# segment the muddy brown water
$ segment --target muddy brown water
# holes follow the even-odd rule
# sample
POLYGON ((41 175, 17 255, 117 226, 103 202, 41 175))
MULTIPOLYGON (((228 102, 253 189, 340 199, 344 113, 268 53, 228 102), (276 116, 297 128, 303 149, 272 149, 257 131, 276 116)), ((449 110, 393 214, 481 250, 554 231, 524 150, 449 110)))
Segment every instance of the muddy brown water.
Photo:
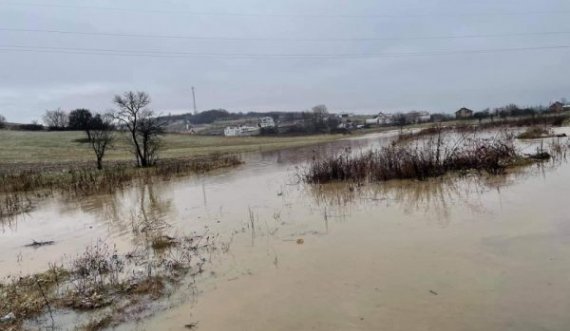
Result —
MULTIPOLYGON (((204 275, 157 306, 147 317, 119 327, 126 330, 189 330, 184 325, 195 325, 199 330, 570 330, 570 209, 568 205, 570 165, 531 167, 511 172, 507 175, 482 178, 444 178, 422 182, 398 181, 361 187, 339 183, 320 187, 300 184, 296 174, 308 159, 348 148, 355 151, 387 144, 392 134, 379 134, 312 147, 245 155, 246 165, 204 176, 193 176, 131 188, 113 195, 95 196, 80 200, 58 197, 42 202, 35 211, 4 224, 1 232, 0 275, 23 274, 46 270, 48 263, 79 255, 86 246, 101 239, 124 253, 142 243, 141 228, 147 226, 166 234, 209 233, 230 244, 228 250, 211 257, 204 275), (33 240, 53 240, 56 244, 35 249, 24 247, 33 240)), ((75 327, 74 315, 68 315, 63 329, 75 327)))

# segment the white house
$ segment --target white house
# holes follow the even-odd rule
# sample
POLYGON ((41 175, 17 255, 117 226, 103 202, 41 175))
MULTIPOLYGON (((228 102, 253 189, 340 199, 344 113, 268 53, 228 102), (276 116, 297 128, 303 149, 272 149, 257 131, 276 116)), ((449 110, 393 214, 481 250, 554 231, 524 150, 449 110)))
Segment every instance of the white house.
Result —
POLYGON ((418 122, 426 122, 430 121, 431 117, 430 113, 425 111, 423 111, 418 113, 418 117, 417 118, 418 122))
POLYGON ((275 122, 272 117, 268 116, 267 117, 263 117, 259 119, 259 121, 258 126, 261 128, 271 128, 276 126, 275 123, 275 122))
POLYGON ((244 126, 241 126, 237 127, 226 127, 224 130, 224 135, 227 136, 249 136, 256 135, 260 133, 260 128, 244 126))
POLYGON ((368 125, 388 125, 392 123, 393 122, 391 116, 385 114, 381 112, 378 115, 371 119, 366 119, 365 123, 368 125))
POLYGON ((238 135, 240 131, 239 127, 226 127, 224 130, 224 135, 227 136, 238 136, 238 135))

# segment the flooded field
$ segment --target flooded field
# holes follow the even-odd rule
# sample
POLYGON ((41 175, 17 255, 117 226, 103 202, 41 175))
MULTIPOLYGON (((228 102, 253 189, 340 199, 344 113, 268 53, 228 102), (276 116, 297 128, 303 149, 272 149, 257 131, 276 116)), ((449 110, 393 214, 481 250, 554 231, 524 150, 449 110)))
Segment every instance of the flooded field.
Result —
MULTIPOLYGON (((148 234, 168 236, 197 235, 212 238, 220 247, 204 255, 204 272, 193 276, 169 297, 156 300, 148 312, 136 315, 128 322, 117 327, 123 330, 424 330, 567 330, 570 326, 570 262, 570 218, 567 207, 570 166, 566 162, 549 163, 514 169, 501 176, 450 176, 422 181, 396 181, 364 185, 346 184, 308 185, 300 181, 299 172, 312 158, 347 150, 355 152, 389 144, 396 132, 343 140, 313 147, 243 155, 245 164, 235 169, 132 187, 116 193, 79 198, 59 196, 43 200, 34 210, 1 223, 0 277, 45 271, 52 262, 62 262, 80 255, 88 246, 102 242, 123 254, 149 246, 148 234), (35 240, 55 242, 38 248, 25 247, 35 240)), ((86 320, 81 314, 64 311, 55 315, 56 329, 72 329, 86 320)), ((33 329, 45 324, 45 317, 26 326, 33 329)), ((539 141, 525 142, 521 147, 531 151, 539 141)))

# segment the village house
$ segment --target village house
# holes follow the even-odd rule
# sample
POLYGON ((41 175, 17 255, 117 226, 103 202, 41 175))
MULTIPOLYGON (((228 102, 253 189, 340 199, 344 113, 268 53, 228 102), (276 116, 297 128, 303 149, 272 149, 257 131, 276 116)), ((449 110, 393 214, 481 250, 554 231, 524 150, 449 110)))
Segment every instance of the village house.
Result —
POLYGON ((339 123, 336 128, 339 129, 350 129, 354 126, 353 125, 351 118, 350 120, 351 114, 345 113, 341 113, 337 115, 336 116, 339 123))
POLYGON ((373 118, 369 119, 366 119, 365 123, 368 125, 388 125, 392 123, 392 120, 390 116, 380 112, 378 115, 373 118))
POLYGON ((565 105, 562 103, 558 101, 550 105, 549 110, 552 112, 556 113, 563 112, 565 109, 565 105))
POLYGON ((261 128, 272 128, 276 126, 275 122, 273 118, 269 116, 267 116, 259 119, 259 121, 258 126, 261 128))
POLYGON ((424 111, 413 111, 406 114, 405 113, 406 122, 409 123, 413 123, 415 124, 424 122, 428 122, 430 119, 430 115, 428 112, 424 111))
POLYGON ((260 132, 260 128, 253 127, 247 126, 240 126, 236 127, 226 127, 224 130, 224 135, 229 137, 236 136, 249 136, 258 135, 260 132))
MULTIPOLYGON (((262 129, 275 128, 276 124, 273 118, 269 116, 262 117, 257 120, 257 126, 249 126, 244 124, 237 126, 229 126, 224 129, 224 135, 229 137, 236 136, 248 136, 259 135, 262 129)), ((250 122, 249 125, 256 125, 250 122)))
POLYGON ((346 113, 341 113, 337 115, 337 117, 340 122, 340 123, 345 124, 349 122, 350 122, 350 114, 346 113))
POLYGON ((418 113, 418 122, 429 122, 431 120, 431 116, 429 112, 425 111, 423 111, 418 113))
POLYGON ((457 119, 465 119, 473 117, 474 112, 471 110, 465 107, 463 107, 455 113, 457 119))

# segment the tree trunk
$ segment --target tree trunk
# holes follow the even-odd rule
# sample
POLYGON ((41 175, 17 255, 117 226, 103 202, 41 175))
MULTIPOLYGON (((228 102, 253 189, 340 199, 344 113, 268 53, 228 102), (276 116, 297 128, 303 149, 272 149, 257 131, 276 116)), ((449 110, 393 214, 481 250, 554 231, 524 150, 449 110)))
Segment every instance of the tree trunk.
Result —
POLYGON ((146 163, 143 157, 139 143, 137 139, 136 132, 137 131, 133 130, 131 132, 131 136, 133 140, 133 143, 135 148, 136 156, 137 154, 138 165, 142 167, 146 167, 146 163))
POLYGON ((97 169, 101 170, 103 169, 102 158, 103 157, 97 157, 97 169))

